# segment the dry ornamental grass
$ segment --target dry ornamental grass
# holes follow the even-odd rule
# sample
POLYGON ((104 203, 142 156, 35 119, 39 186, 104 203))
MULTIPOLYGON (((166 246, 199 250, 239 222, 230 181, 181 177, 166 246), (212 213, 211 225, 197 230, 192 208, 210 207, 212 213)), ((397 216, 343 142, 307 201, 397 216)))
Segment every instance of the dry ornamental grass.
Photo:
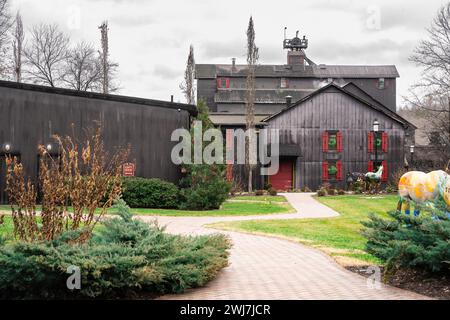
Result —
POLYGON ((84 242, 91 237, 93 228, 106 212, 113 202, 121 194, 121 174, 122 164, 126 162, 129 152, 129 148, 118 148, 112 156, 106 152, 103 144, 101 127, 99 125, 84 143, 77 143, 75 138, 68 136, 64 137, 54 136, 58 146, 58 154, 50 154, 44 146, 39 146, 40 163, 39 190, 35 184, 25 177, 25 173, 23 167, 15 157, 7 157, 7 191, 12 211, 15 238, 26 241, 49 240, 54 239, 64 231, 71 230, 82 230, 75 242, 84 242), (36 212, 36 205, 39 198, 43 207, 39 218, 36 212), (69 206, 73 209, 70 213, 69 206))

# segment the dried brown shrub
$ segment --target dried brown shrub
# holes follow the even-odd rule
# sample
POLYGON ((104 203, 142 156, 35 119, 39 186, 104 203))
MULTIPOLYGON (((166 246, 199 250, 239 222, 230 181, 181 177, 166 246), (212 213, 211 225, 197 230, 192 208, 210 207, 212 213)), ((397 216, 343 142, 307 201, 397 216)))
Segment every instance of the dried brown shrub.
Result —
POLYGON ((40 162, 40 193, 42 201, 41 224, 37 222, 36 208, 37 194, 36 188, 30 181, 26 181, 22 165, 14 158, 8 158, 7 189, 12 210, 14 226, 14 233, 17 238, 27 241, 40 240, 52 240, 66 230, 83 230, 75 242, 83 242, 90 238, 93 229, 97 222, 105 215, 107 210, 121 193, 121 177, 122 165, 128 158, 128 149, 117 149, 113 155, 109 155, 103 145, 101 128, 97 127, 84 144, 79 143, 71 136, 66 137, 54 136, 59 148, 58 156, 50 154, 44 146, 39 146, 40 162), (68 212, 70 206, 73 212, 68 212))

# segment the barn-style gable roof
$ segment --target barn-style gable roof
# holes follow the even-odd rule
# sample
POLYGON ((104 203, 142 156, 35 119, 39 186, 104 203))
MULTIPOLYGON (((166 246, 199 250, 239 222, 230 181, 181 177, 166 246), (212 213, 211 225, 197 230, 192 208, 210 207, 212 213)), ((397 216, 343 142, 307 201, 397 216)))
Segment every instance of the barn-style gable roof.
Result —
POLYGON ((263 122, 268 122, 289 110, 298 106, 307 101, 313 97, 326 91, 333 88, 346 95, 347 95, 369 107, 382 113, 397 122, 401 124, 405 127, 417 129, 415 126, 404 118, 399 115, 383 105, 364 91, 352 83, 352 87, 358 88, 363 93, 359 94, 352 93, 344 88, 350 84, 348 83, 342 87, 333 82, 332 82, 313 92, 279 112, 272 115, 264 119, 263 122))

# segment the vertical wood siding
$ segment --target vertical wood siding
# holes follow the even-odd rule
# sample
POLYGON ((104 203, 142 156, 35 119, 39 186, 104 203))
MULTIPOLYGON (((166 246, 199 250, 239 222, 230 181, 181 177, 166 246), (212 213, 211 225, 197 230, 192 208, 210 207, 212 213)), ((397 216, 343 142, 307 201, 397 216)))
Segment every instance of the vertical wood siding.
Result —
MULTIPOLYGON (((189 115, 188 111, 145 105, 48 93, 7 88, 0 88, 0 147, 6 142, 12 143, 12 151, 20 153, 26 172, 32 179, 36 179, 38 166, 37 161, 38 156, 37 145, 52 142, 52 134, 67 135, 72 133, 71 125, 73 122, 75 135, 84 140, 86 129, 94 127, 96 122, 100 122, 103 126, 105 147, 112 152, 115 147, 131 145, 130 161, 136 161, 136 175, 144 177, 154 177, 176 182, 180 177, 180 169, 171 162, 171 150, 174 144, 170 140, 171 132, 177 128, 189 128, 189 115)), ((4 179, 4 172, 0 172, 0 179, 4 179)))
POLYGON ((383 154, 380 150, 378 160, 386 160, 389 167, 388 173, 390 177, 397 170, 403 166, 404 157, 403 148, 405 131, 401 124, 347 95, 333 88, 329 88, 316 96, 270 120, 268 128, 280 128, 280 144, 287 144, 295 143, 299 145, 301 150, 301 157, 297 160, 296 177, 296 188, 302 188, 306 186, 312 189, 317 189, 322 182, 322 162, 326 160, 342 160, 343 181, 336 183, 338 187, 344 187, 346 174, 350 172, 367 172, 367 165, 369 160, 375 158, 367 152, 367 140, 368 132, 372 130, 373 121, 377 119, 380 123, 380 130, 385 131, 389 137, 389 143, 388 154, 383 154), (327 130, 339 130, 342 134, 343 151, 327 156, 322 151, 322 133, 327 130))

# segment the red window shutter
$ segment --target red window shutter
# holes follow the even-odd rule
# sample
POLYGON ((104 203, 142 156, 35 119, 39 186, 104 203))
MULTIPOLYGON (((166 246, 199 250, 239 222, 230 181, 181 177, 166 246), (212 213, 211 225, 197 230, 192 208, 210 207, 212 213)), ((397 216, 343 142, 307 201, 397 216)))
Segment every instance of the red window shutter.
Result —
POLYGON ((369 153, 373 153, 374 151, 374 136, 373 132, 369 132, 368 135, 368 151, 369 153))
POLYGON ((373 166, 373 164, 374 166, 373 161, 369 161, 368 164, 368 172, 373 172, 373 168, 374 170, 373 166))
POLYGON ((388 134, 385 132, 383 132, 382 135, 382 151, 384 152, 388 152, 388 134))
POLYGON ((226 78, 226 88, 228 89, 230 86, 230 79, 228 78, 226 78))
POLYGON ((337 150, 338 152, 342 152, 343 150, 343 144, 342 137, 343 139, 342 132, 338 132, 337 135, 337 150))
POLYGON ((324 132, 322 135, 322 151, 324 152, 328 152, 328 148, 329 138, 328 132, 324 132))
POLYGON ((323 181, 327 181, 328 179, 328 163, 327 161, 323 161, 322 164, 322 179, 323 181))
POLYGON ((221 88, 222 86, 222 79, 221 78, 217 78, 217 88, 221 88))
POLYGON ((336 164, 337 170, 336 177, 338 181, 342 181, 343 177, 342 166, 342 161, 338 161, 336 164))
POLYGON ((233 180, 233 165, 231 164, 227 164, 226 169, 226 179, 229 183, 230 182, 233 180))
POLYGON ((382 175, 382 181, 384 182, 388 181, 388 168, 387 161, 382 161, 383 170, 382 175))

